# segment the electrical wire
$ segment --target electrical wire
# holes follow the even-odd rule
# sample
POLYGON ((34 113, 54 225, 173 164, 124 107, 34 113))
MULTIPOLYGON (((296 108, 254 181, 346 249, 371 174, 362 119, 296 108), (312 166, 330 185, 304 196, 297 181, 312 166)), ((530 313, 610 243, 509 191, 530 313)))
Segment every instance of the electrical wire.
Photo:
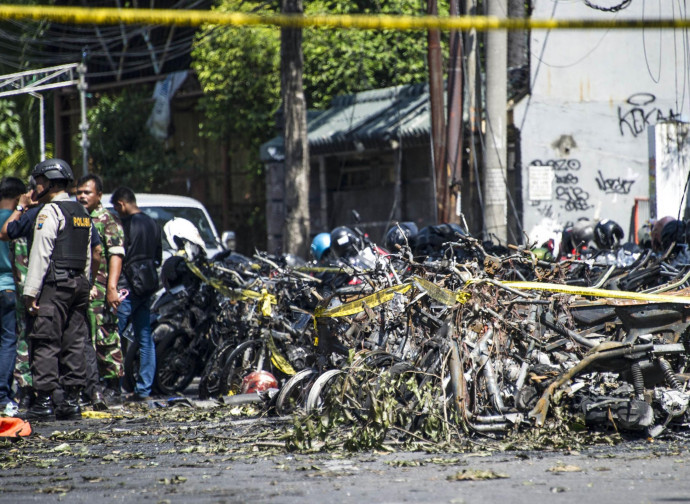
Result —
MULTIPOLYGON (((662 50, 662 46, 661 42, 662 36, 661 30, 658 30, 659 36, 659 56, 658 63, 659 61, 658 73, 655 79, 650 66, 649 58, 647 51, 646 35, 646 30, 643 25, 641 37, 642 37, 643 52, 647 70, 650 77, 654 83, 659 83, 661 72, 662 50)), ((645 6, 646 2, 643 0, 643 4, 642 16, 645 20, 645 6)), ((674 31, 675 34, 675 28, 674 31)), ((675 52, 675 46, 674 49, 675 52)))
MULTIPOLYGON (((528 95, 528 97, 520 127, 520 131, 524 130, 524 126, 528 113, 530 107, 533 94, 534 85, 538 77, 539 73, 543 60, 543 58, 550 34, 552 30, 547 30, 545 38, 541 49, 541 53, 538 59, 538 63, 535 71, 534 76, 531 80, 531 83, 528 95)), ((555 17, 556 8, 557 8, 559 0, 555 0, 553 8, 551 15, 551 18, 555 17)))
MULTIPOLYGON (((191 28, 178 28, 162 26, 99 25, 76 25, 68 24, 9 20, 3 22, 0 28, 0 63, 14 69, 21 70, 34 67, 81 61, 84 51, 87 55, 88 79, 120 77, 142 72, 152 72, 151 57, 158 61, 158 73, 162 72, 164 66, 189 57, 196 30, 191 28), (171 30, 176 31, 171 43, 168 37, 171 30)), ((168 9, 186 9, 211 8, 213 0, 178 0, 168 9)), ((121 6, 121 0, 89 0, 88 7, 121 6)))

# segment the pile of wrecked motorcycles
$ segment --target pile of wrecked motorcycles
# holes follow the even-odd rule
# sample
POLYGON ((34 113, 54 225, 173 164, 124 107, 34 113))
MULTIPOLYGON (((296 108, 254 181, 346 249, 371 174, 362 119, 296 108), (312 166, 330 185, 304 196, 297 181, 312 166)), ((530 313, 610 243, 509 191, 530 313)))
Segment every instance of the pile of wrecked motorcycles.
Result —
POLYGON ((351 251, 317 264, 301 262, 290 256, 277 257, 259 253, 248 259, 233 253, 207 260, 203 257, 186 257, 186 264, 204 286, 215 290, 213 320, 199 337, 206 342, 201 365, 199 395, 237 404, 260 401, 270 411, 283 415, 298 411, 325 415, 332 404, 351 405, 351 421, 366 420, 376 408, 376 394, 388 387, 387 403, 399 405, 405 429, 415 429, 430 414, 454 419, 465 431, 500 433, 549 422, 558 411, 577 416, 589 427, 614 425, 616 429, 641 431, 652 437, 687 425, 690 419, 687 363, 690 349, 690 255, 685 244, 675 244, 663 252, 628 248, 547 261, 530 248, 497 246, 477 240, 458 230, 452 230, 422 253, 403 239, 388 251, 354 236, 351 251))

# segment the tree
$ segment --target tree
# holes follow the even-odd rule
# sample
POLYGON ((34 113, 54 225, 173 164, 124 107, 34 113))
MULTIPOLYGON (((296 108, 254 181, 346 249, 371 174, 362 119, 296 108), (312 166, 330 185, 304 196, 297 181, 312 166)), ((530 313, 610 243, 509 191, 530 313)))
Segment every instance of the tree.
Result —
MULTIPOLYGON (((224 140, 229 138, 238 143, 253 147, 255 151, 272 134, 274 118, 280 99, 280 31, 274 27, 259 26, 250 28, 208 27, 199 32, 192 51, 192 66, 205 93, 199 104, 206 118, 201 126, 201 133, 211 138, 224 140)), ((224 0, 217 9, 221 11, 234 11, 258 13, 275 12, 279 5, 252 1, 224 0)))
MULTIPOLYGON (((194 67, 205 94, 199 104, 207 117, 203 125, 204 134, 218 138, 232 137, 262 144, 273 135, 274 115, 280 104, 280 31, 274 27, 242 27, 212 26, 200 30, 192 54, 194 67)), ((388 86, 427 81, 425 32, 315 29, 303 30, 304 71, 303 78, 306 105, 310 108, 326 108, 334 96, 388 86)), ((422 14, 423 10, 418 2, 407 0, 382 0, 373 4, 369 2, 342 3, 330 0, 314 0, 305 7, 305 14, 329 13, 336 14, 422 14)), ((266 3, 255 0, 219 0, 218 10, 260 13, 277 13, 280 7, 277 2, 266 3)), ((442 14, 448 13, 447 1, 438 6, 442 14)))
MULTIPOLYGON (((262 166, 259 159, 259 146, 275 135, 275 115, 280 105, 280 29, 268 26, 246 27, 210 26, 199 31, 192 54, 194 68, 204 93, 199 105, 206 118, 202 126, 202 134, 231 143, 231 151, 239 145, 250 153, 248 164, 254 176, 262 176, 262 166)), ((383 87, 427 81, 426 46, 426 32, 315 29, 303 29, 302 51, 304 56, 303 84, 304 102, 308 108, 327 108, 334 96, 383 87)), ((329 13, 338 14, 423 14, 423 4, 409 0, 380 0, 375 3, 363 0, 342 3, 337 0, 313 0, 306 5, 305 14, 329 13)), ((258 13, 277 13, 281 9, 278 0, 266 3, 255 0, 219 0, 218 10, 258 13)), ((306 202, 308 195, 308 179, 288 174, 285 180, 299 184, 286 190, 286 207, 288 219, 294 225, 307 214, 303 209, 299 215, 292 216, 289 210, 299 203, 289 200, 294 197, 306 202)), ((284 238, 308 240, 307 228, 296 226, 296 231, 285 230, 284 238)), ((294 162, 288 158, 290 146, 286 144, 286 170, 294 162)), ((441 13, 447 13, 448 7, 446 0, 438 6, 441 13)), ((286 123, 290 121, 291 105, 286 104, 286 123)), ((443 50, 447 53, 447 37, 443 50)))
MULTIPOLYGON (((285 221, 283 227, 283 251, 304 257, 308 255, 310 230, 308 198, 309 194, 309 158, 307 134, 306 107, 302 76, 303 71, 302 30, 293 28, 282 28, 281 33, 281 92, 283 100, 285 123, 284 133, 285 161, 284 193, 285 197, 285 221)), ((302 0, 283 0, 283 13, 288 14, 299 14, 303 12, 302 0)))
POLYGON ((122 93, 101 95, 96 105, 88 110, 89 134, 90 145, 89 150, 91 170, 102 175, 107 189, 111 189, 116 185, 126 185, 131 187, 137 192, 149 192, 154 189, 159 190, 170 177, 170 173, 190 168, 186 159, 179 156, 153 137, 146 128, 146 122, 151 110, 149 90, 134 90, 126 88, 122 93))

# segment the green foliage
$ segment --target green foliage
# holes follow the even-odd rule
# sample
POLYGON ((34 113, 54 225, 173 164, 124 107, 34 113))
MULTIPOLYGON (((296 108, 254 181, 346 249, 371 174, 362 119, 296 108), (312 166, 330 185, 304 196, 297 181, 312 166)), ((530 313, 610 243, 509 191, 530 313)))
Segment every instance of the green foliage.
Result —
POLYGON ((357 451, 386 448, 387 444, 392 443, 398 447, 425 446, 463 448, 464 440, 458 428, 459 420, 454 409, 448 407, 448 403, 443 396, 441 382, 433 377, 414 371, 396 373, 365 367, 354 367, 346 370, 345 374, 336 376, 326 387, 320 395, 323 400, 322 411, 306 416, 295 416, 292 432, 284 437, 287 449, 303 451, 344 448, 349 451, 357 451))
MULTIPOLYGON (((312 29, 304 32, 303 48, 305 63, 304 84, 309 106, 315 108, 327 108, 333 96, 395 85, 423 82, 428 80, 426 60, 427 56, 427 32, 405 32, 401 31, 312 29)), ((374 3, 364 2, 347 3, 331 0, 323 0, 310 3, 305 14, 361 14, 422 15, 421 3, 410 0, 386 0, 374 3)))
POLYGON ((20 115, 16 113, 16 108, 14 100, 0 100, 0 117, 2 117, 0 124, 0 151, 3 155, 0 159, 0 175, 5 176, 11 175, 23 177, 26 173, 28 169, 28 165, 20 128, 20 115))
POLYGON ((122 93, 114 95, 102 95, 96 105, 88 110, 89 134, 89 152, 92 171, 103 176, 105 185, 108 190, 120 185, 126 185, 138 192, 147 192, 158 189, 169 177, 170 173, 189 168, 188 162, 153 137, 146 128, 146 122, 153 106, 148 91, 125 89, 122 93))
MULTIPOLYGON (((194 67, 205 94, 200 101, 200 107, 205 112, 206 120, 201 126, 202 133, 212 138, 229 138, 244 143, 259 145, 270 133, 271 124, 280 99, 280 76, 278 71, 280 60, 280 32, 277 28, 260 26, 251 28, 209 27, 201 31, 194 45, 192 54, 194 67)), ((225 0, 217 10, 262 13, 274 12, 277 6, 253 1, 225 0)))
MULTIPOLYGON (((193 49, 193 65, 205 94, 199 104, 206 117, 202 130, 203 134, 216 138, 230 138, 258 152, 258 146, 274 134, 275 113, 280 105, 280 31, 277 27, 207 27, 200 31, 193 49)), ((376 88, 427 81, 427 32, 358 30, 308 29, 303 31, 304 72, 303 77, 306 101, 309 108, 327 108, 334 96, 376 88)), ((378 2, 342 2, 338 0, 316 0, 305 5, 305 14, 422 14, 422 4, 409 0, 382 0, 378 2)), ((276 13, 281 9, 278 2, 265 3, 255 0, 219 0, 218 10, 259 13, 276 13)), ((438 6, 441 13, 447 13, 447 2, 438 6)))

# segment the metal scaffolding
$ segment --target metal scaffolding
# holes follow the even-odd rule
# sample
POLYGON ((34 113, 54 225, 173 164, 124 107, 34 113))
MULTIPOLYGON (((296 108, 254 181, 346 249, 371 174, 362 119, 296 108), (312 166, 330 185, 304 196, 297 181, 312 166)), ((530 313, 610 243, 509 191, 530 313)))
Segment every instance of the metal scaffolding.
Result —
POLYGON ((40 100, 40 136, 41 160, 45 160, 45 143, 44 100, 41 92, 69 86, 77 86, 80 96, 81 120, 80 124, 82 155, 82 171, 84 175, 88 173, 88 125, 86 113, 86 92, 87 88, 86 77, 87 66, 81 62, 5 75, 0 76, 0 98, 22 94, 28 94, 40 100))

